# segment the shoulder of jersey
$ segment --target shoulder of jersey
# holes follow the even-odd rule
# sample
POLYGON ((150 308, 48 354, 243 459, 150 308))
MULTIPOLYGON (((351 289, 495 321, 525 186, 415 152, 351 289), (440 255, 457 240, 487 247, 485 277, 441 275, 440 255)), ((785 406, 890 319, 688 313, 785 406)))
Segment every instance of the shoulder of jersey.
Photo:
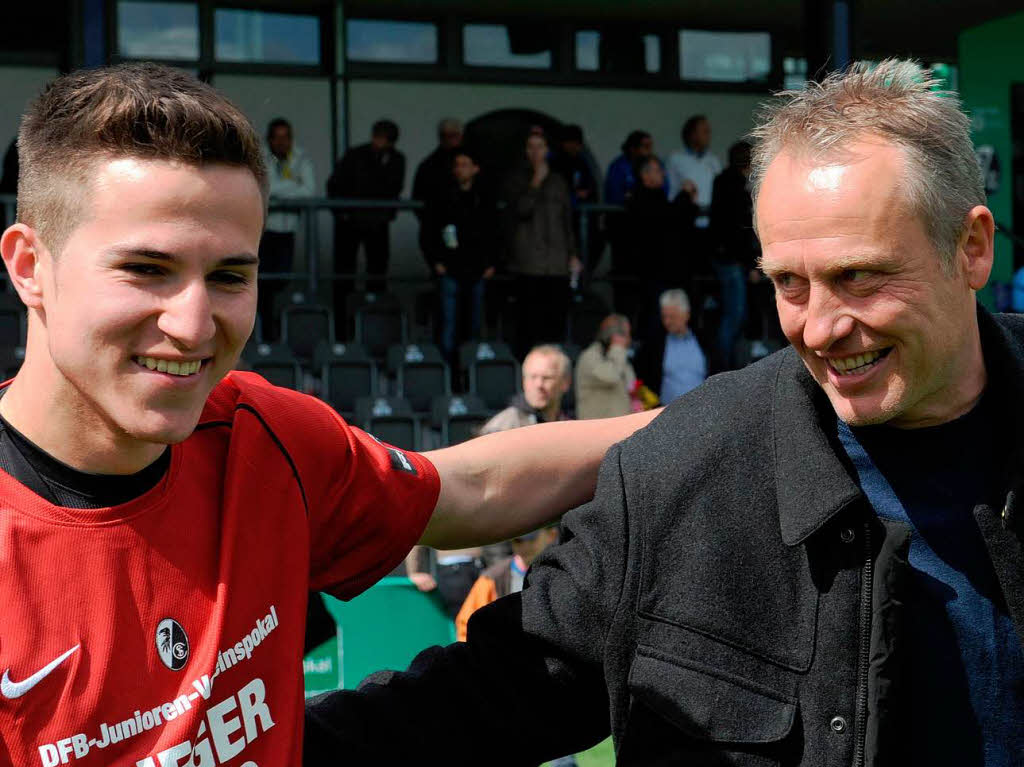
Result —
POLYGON ((263 412, 268 409, 273 410, 275 405, 290 403, 307 398, 300 393, 274 386, 257 374, 243 371, 230 371, 214 388, 208 398, 200 419, 199 424, 228 420, 232 420, 235 412, 240 405, 246 405, 253 409, 263 412))

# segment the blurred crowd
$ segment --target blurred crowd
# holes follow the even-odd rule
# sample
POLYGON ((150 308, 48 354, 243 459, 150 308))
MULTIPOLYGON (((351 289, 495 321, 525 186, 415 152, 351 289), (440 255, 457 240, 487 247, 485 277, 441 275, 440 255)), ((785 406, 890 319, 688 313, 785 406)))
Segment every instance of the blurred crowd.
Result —
MULTIPOLYGON (((682 124, 679 147, 660 157, 648 132, 634 129, 624 138, 620 153, 602 174, 595 164, 579 124, 548 130, 531 125, 520 138, 519 163, 506 170, 491 169, 465 139, 462 122, 447 118, 438 125, 438 146, 415 168, 411 197, 420 202, 418 246, 436 284, 435 340, 447 359, 453 361, 461 344, 485 336, 486 318, 502 312, 505 337, 521 360, 537 344, 567 342, 567 321, 574 306, 590 301, 616 317, 620 333, 598 333, 596 359, 589 348, 581 358, 597 370, 624 357, 641 369, 639 380, 657 396, 686 359, 691 368, 698 353, 706 361, 705 373, 726 370, 766 355, 782 337, 774 323, 771 288, 757 272, 758 244, 753 229, 749 182, 751 145, 741 141, 731 147, 725 164, 710 150, 712 125, 706 116, 696 114, 682 124), (590 289, 595 272, 603 275, 612 288, 594 303, 590 289)), ((384 292, 390 257, 389 227, 397 210, 385 207, 335 210, 334 271, 341 276, 333 285, 336 338, 345 339, 344 308, 355 290, 359 249, 365 256, 365 291, 384 292)), ((372 126, 370 141, 350 148, 337 162, 325 187, 328 198, 397 201, 405 184, 406 158, 398 148, 399 126, 381 119, 372 126)), ((267 128, 267 159, 274 199, 319 195, 311 164, 285 119, 276 119, 267 128)), ((275 212, 269 218, 260 258, 266 272, 291 272, 299 219, 295 213, 275 212)), ((284 282, 261 283, 260 312, 266 341, 276 336, 275 299, 284 282)), ((675 379, 669 382, 669 400, 687 388, 675 379)))

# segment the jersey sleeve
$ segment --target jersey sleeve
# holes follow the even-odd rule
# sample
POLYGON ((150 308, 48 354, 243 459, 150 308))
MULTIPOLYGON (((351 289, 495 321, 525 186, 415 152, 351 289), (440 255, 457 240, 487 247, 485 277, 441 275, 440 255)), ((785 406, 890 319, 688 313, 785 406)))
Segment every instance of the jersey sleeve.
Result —
POLYGON ((245 394, 273 430, 292 463, 307 508, 310 539, 310 589, 326 591, 342 599, 351 599, 393 570, 420 538, 436 505, 440 491, 440 478, 434 466, 423 456, 384 444, 365 432, 346 423, 331 407, 313 397, 271 386, 252 374, 232 373, 234 383, 241 379, 247 384, 245 394))

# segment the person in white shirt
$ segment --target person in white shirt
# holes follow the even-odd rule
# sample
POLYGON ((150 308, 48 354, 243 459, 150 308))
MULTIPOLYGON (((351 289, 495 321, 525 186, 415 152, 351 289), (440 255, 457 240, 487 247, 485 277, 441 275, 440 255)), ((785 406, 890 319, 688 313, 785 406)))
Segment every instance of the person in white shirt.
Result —
MULTIPOLYGON (((275 118, 268 125, 264 158, 268 173, 270 197, 282 200, 314 196, 316 187, 312 161, 302 149, 294 144, 291 124, 283 118, 275 118)), ((301 219, 300 213, 272 210, 267 217, 266 227, 260 243, 260 271, 266 273, 291 272, 293 267, 295 238, 301 219)), ((260 280, 257 312, 260 316, 263 341, 272 341, 278 338, 278 324, 274 315, 274 299, 288 283, 284 280, 260 280)))
POLYGON ((696 189, 695 201, 705 214, 697 217, 694 225, 700 230, 706 230, 710 222, 705 210, 710 206, 714 179, 722 170, 721 160, 709 151, 711 139, 711 128, 707 116, 697 115, 689 118, 683 126, 681 133, 684 148, 671 153, 668 162, 669 199, 674 200, 688 180, 696 189))

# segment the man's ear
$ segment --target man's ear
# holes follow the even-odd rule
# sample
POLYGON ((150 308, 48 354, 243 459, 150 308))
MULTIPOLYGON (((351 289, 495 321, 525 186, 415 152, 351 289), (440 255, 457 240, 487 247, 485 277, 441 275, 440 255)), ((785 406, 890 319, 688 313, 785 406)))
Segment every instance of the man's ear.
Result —
POLYGON ((0 238, 0 250, 12 284, 25 305, 30 308, 40 307, 42 303, 42 286, 40 266, 43 260, 50 261, 50 254, 34 229, 22 223, 18 223, 9 227, 0 238))
POLYGON ((993 266, 994 254, 994 233, 995 227, 992 214, 986 206, 974 206, 967 215, 965 221, 965 229, 957 256, 962 260, 969 285, 975 291, 980 290, 988 281, 993 266))

